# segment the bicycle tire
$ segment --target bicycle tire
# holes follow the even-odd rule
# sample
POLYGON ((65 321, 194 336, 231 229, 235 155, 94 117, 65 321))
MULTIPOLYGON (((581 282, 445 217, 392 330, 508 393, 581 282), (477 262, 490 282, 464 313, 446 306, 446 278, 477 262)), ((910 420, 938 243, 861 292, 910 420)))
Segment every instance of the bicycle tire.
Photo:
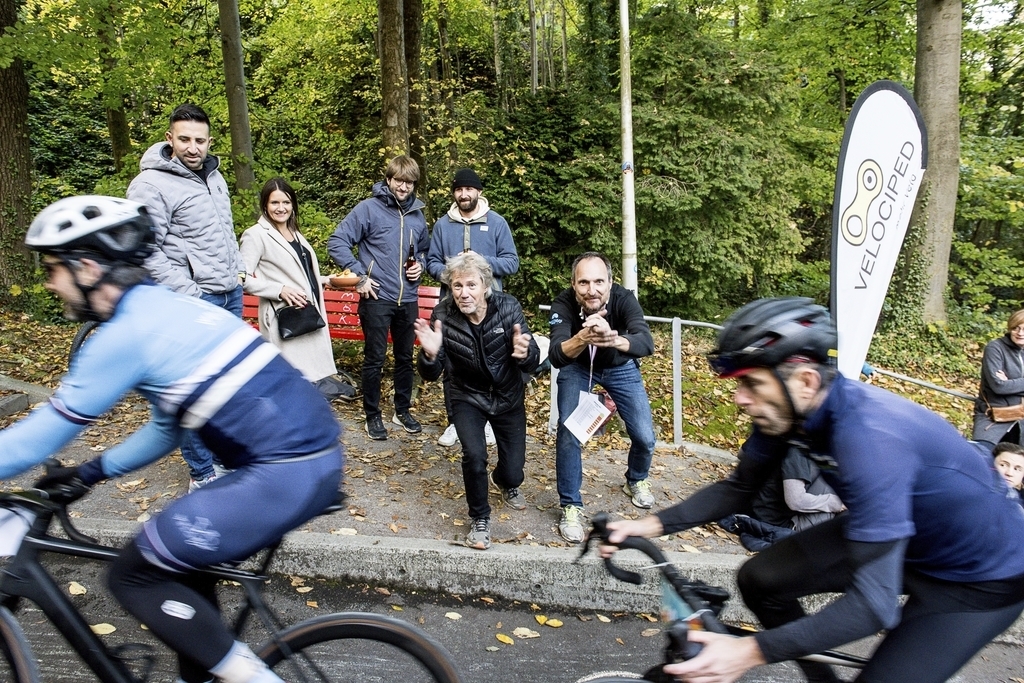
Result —
POLYGON ((630 672, 614 671, 599 672, 585 676, 577 680, 576 683, 634 683, 645 680, 642 675, 630 672))
POLYGON ((87 339, 92 333, 101 323, 97 321, 88 321, 80 326, 73 339, 70 346, 68 358, 68 365, 70 366, 73 360, 87 339))
POLYGON ((316 681, 323 683, 344 680, 374 680, 433 681, 437 683, 460 683, 461 679, 451 656, 444 647, 419 628, 400 620, 376 614, 351 612, 330 614, 307 620, 279 632, 259 650, 258 656, 284 679, 291 681, 316 681), (366 669, 361 677, 356 678, 361 663, 365 663, 366 669))
POLYGON ((0 606, 0 679, 13 681, 15 683, 40 683, 40 676, 34 655, 19 623, 7 607, 0 606))

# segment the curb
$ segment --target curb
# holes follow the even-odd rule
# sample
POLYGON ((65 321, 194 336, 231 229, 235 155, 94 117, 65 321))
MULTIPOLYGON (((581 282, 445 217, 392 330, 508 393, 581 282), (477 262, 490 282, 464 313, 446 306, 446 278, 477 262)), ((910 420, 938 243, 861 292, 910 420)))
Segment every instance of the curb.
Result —
MULTIPOLYGON (((612 579, 593 552, 577 564, 575 549, 494 544, 488 551, 473 550, 450 542, 417 539, 339 535, 302 531, 288 534, 272 565, 273 572, 379 584, 405 589, 438 591, 462 595, 484 595, 577 611, 602 611, 659 614, 662 588, 651 572, 645 572, 645 583, 639 587, 612 579)), ((735 583, 736 571, 747 558, 735 555, 667 552, 668 558, 685 576, 725 588, 734 596, 721 616, 729 622, 757 623, 755 616, 741 603, 735 583)), ((135 522, 78 520, 79 529, 107 544, 121 546, 137 533, 139 525, 135 522)), ((1020 618, 995 641, 1014 644, 1024 643, 1024 617, 1020 618)), ((635 571, 649 565, 647 558, 634 551, 625 551, 616 562, 635 571)), ((825 595, 803 602, 813 612, 831 601, 825 595)))
POLYGON ((28 395, 29 404, 33 405, 38 403, 47 401, 53 392, 48 388, 21 381, 2 374, 0 374, 0 389, 12 390, 24 394, 28 395))

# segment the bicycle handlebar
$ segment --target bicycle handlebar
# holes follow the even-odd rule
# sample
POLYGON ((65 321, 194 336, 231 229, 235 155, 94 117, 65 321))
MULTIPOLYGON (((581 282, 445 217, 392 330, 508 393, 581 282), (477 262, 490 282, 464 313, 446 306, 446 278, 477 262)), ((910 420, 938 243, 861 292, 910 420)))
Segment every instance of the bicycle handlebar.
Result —
MULTIPOLYGON (((611 543, 609 539, 611 533, 607 526, 609 519, 608 514, 602 512, 591 518, 592 528, 581 549, 579 559, 589 551, 590 543, 595 537, 602 543, 615 546, 621 549, 632 549, 640 551, 649 557, 672 588, 700 620, 706 630, 717 633, 728 634, 728 630, 716 617, 715 605, 720 608, 729 597, 728 592, 721 588, 707 585, 699 581, 687 581, 667 559, 663 552, 651 541, 642 537, 631 536, 618 543, 611 543)), ((604 563, 607 571, 618 580, 638 585, 642 583, 642 574, 615 565, 611 557, 606 557, 604 563)))
MULTIPOLYGON (((8 500, 16 500, 24 507, 41 508, 56 517, 68 538, 83 544, 98 545, 98 540, 83 533, 74 526, 67 511, 67 505, 85 495, 90 489, 82 483, 63 483, 41 486, 41 478, 33 488, 24 491, 0 494, 0 498, 8 500)), ((61 465, 55 459, 48 459, 43 463, 46 471, 44 477, 50 474, 52 469, 61 465)))

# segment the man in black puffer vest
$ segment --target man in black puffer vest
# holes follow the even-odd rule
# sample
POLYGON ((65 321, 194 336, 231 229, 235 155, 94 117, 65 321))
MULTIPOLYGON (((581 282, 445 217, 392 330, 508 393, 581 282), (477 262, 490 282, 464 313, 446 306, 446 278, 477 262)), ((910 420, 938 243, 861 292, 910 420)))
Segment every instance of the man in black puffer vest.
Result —
POLYGON ((452 418, 463 450, 462 465, 466 497, 472 524, 465 544, 482 550, 490 547, 490 507, 488 502, 487 455, 484 427, 490 421, 496 440, 498 459, 491 480, 502 490, 504 500, 514 509, 525 509, 525 501, 518 490, 524 479, 526 423, 523 374, 532 372, 539 365, 539 350, 529 331, 519 302, 513 296, 493 291, 493 273, 487 261, 476 253, 466 252, 447 259, 441 278, 451 293, 437 305, 429 323, 416 319, 415 328, 421 347, 418 362, 419 374, 427 381, 436 380, 445 368, 451 381, 452 418))

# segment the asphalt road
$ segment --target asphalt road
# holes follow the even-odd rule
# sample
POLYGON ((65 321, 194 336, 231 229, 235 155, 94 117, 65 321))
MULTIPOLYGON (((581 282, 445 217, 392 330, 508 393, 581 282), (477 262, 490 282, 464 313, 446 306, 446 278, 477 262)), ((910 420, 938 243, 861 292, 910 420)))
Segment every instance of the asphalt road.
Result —
MULTIPOLYGON (((275 575, 267 585, 266 595, 273 609, 289 624, 329 612, 362 611, 395 617, 418 625, 451 653, 466 683, 538 683, 552 681, 572 682, 597 670, 642 671, 659 659, 663 641, 659 624, 637 614, 554 612, 539 606, 494 599, 391 591, 382 586, 341 584, 320 580, 275 575), (556 628, 538 623, 537 616, 560 620, 563 625, 556 628), (535 632, 538 636, 526 639, 514 633, 520 627, 535 632), (498 634, 512 637, 514 645, 499 641, 498 634)), ((159 655, 150 682, 174 681, 175 661, 105 593, 101 571, 93 564, 64 559, 48 565, 63 588, 76 581, 87 592, 71 597, 90 624, 111 624, 116 630, 104 639, 109 643, 139 642, 153 644, 159 655)), ((334 646, 320 653, 336 681, 427 681, 409 661, 401 662, 394 651, 383 647, 351 649, 334 646)), ((39 661, 45 681, 59 683, 95 680, 78 657, 64 643, 35 607, 25 604, 18 615, 39 661)), ((1024 647, 1003 644, 989 646, 953 680, 964 683, 1024 683, 1024 647)), ((784 664, 758 669, 742 679, 745 683, 802 680, 794 666, 784 664)), ((226 610, 238 605, 240 588, 223 586, 221 593, 226 610)), ((252 628, 247 637, 255 645, 266 637, 252 628)), ((872 642, 861 642, 850 651, 868 651, 872 642)))

